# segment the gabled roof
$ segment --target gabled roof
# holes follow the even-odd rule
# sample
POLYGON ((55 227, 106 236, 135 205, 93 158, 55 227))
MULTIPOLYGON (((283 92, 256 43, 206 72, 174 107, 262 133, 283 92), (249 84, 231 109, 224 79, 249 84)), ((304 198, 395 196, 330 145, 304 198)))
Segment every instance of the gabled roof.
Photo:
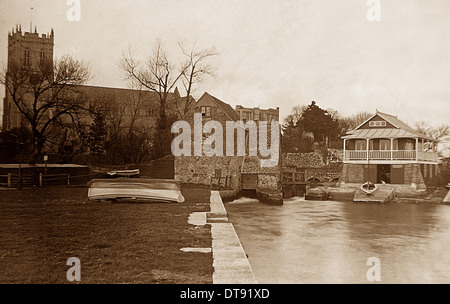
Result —
POLYGON ((235 110, 228 104, 213 96, 206 92, 199 99, 197 102, 193 103, 189 110, 185 116, 189 114, 200 100, 205 97, 208 98, 214 102, 228 117, 230 119, 234 121, 238 121, 239 117, 235 110))
POLYGON ((388 138, 392 137, 401 138, 406 138, 417 137, 429 140, 435 140, 412 128, 405 123, 400 120, 395 116, 377 111, 376 113, 366 120, 353 130, 348 132, 348 135, 341 137, 344 139, 359 138, 363 139, 374 138, 388 138), (383 128, 363 129, 359 129, 364 125, 371 120, 376 116, 380 117, 395 127, 396 128, 383 128))
POLYGON ((395 116, 377 111, 376 115, 380 116, 382 118, 398 128, 409 132, 414 133, 418 135, 422 135, 420 132, 412 128, 405 123, 400 120, 395 116))
POLYGON ((231 119, 235 121, 239 121, 239 117, 235 110, 228 104, 222 101, 206 92, 205 93, 206 95, 213 99, 213 100, 226 114, 231 119))

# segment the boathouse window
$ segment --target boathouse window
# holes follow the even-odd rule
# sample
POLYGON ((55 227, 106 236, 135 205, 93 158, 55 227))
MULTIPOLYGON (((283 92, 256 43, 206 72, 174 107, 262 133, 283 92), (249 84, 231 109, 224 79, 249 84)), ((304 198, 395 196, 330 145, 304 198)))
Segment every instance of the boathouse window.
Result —
POLYGON ((355 150, 366 150, 367 146, 367 144, 366 140, 355 140, 355 150))
POLYGON ((379 144, 379 150, 389 150, 391 149, 390 144, 390 140, 384 139, 380 139, 379 144))
POLYGON ((369 124, 370 127, 385 127, 386 125, 386 121, 370 121, 369 124))
POLYGON ((201 108, 201 112, 203 117, 210 117, 211 115, 211 107, 209 106, 202 106, 201 108))
POLYGON ((408 139, 405 142, 405 150, 414 150, 414 144, 412 140, 408 139))
POLYGON ((395 150, 399 150, 399 143, 398 139, 394 139, 393 141, 393 145, 392 149, 395 150))

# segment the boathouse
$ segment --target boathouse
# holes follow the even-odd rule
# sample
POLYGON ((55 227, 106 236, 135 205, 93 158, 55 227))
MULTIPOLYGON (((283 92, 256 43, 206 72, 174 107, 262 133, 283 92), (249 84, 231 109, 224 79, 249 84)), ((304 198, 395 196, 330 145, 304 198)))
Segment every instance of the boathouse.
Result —
POLYGON ((368 181, 375 183, 398 184, 411 184, 424 188, 427 181, 431 180, 438 175, 438 155, 436 149, 436 141, 432 138, 428 137, 404 123, 395 116, 377 111, 376 113, 353 130, 343 136, 344 144, 343 170, 342 181, 346 183, 361 183, 368 181))

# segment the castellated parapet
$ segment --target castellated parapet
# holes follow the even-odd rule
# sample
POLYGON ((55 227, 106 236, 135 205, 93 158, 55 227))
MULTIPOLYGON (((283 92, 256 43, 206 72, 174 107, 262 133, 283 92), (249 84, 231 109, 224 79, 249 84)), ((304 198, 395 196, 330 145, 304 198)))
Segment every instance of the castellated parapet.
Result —
MULTIPOLYGON (((27 70, 31 74, 40 74, 43 63, 49 70, 53 70, 54 32, 52 28, 50 33, 40 35, 35 26, 34 31, 24 32, 22 30, 21 25, 16 25, 8 34, 8 54, 7 75, 18 68, 27 70)), ((7 130, 21 126, 21 115, 18 110, 13 104, 11 97, 6 87, 5 97, 3 101, 3 118, 2 129, 7 130)))
POLYGON ((54 35, 53 28, 50 33, 40 35, 37 31, 36 26, 34 32, 22 32, 21 25, 16 25, 16 28, 8 33, 8 67, 13 63, 29 67, 38 71, 38 65, 44 61, 53 61, 54 35))

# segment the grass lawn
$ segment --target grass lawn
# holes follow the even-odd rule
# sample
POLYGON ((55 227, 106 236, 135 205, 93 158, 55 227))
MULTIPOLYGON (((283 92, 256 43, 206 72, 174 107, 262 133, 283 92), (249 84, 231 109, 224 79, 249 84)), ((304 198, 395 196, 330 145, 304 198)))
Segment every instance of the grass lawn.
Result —
POLYGON ((209 211, 209 189, 183 186, 182 192, 186 199, 183 204, 169 203, 100 203, 87 201, 87 188, 49 188, 17 190, 0 190, 0 283, 69 283, 66 278, 66 272, 71 266, 66 265, 68 257, 78 257, 81 262, 81 283, 166 283, 207 284, 212 283, 212 253, 190 253, 179 251, 184 247, 211 247, 210 226, 197 227, 187 223, 190 212, 209 211))

